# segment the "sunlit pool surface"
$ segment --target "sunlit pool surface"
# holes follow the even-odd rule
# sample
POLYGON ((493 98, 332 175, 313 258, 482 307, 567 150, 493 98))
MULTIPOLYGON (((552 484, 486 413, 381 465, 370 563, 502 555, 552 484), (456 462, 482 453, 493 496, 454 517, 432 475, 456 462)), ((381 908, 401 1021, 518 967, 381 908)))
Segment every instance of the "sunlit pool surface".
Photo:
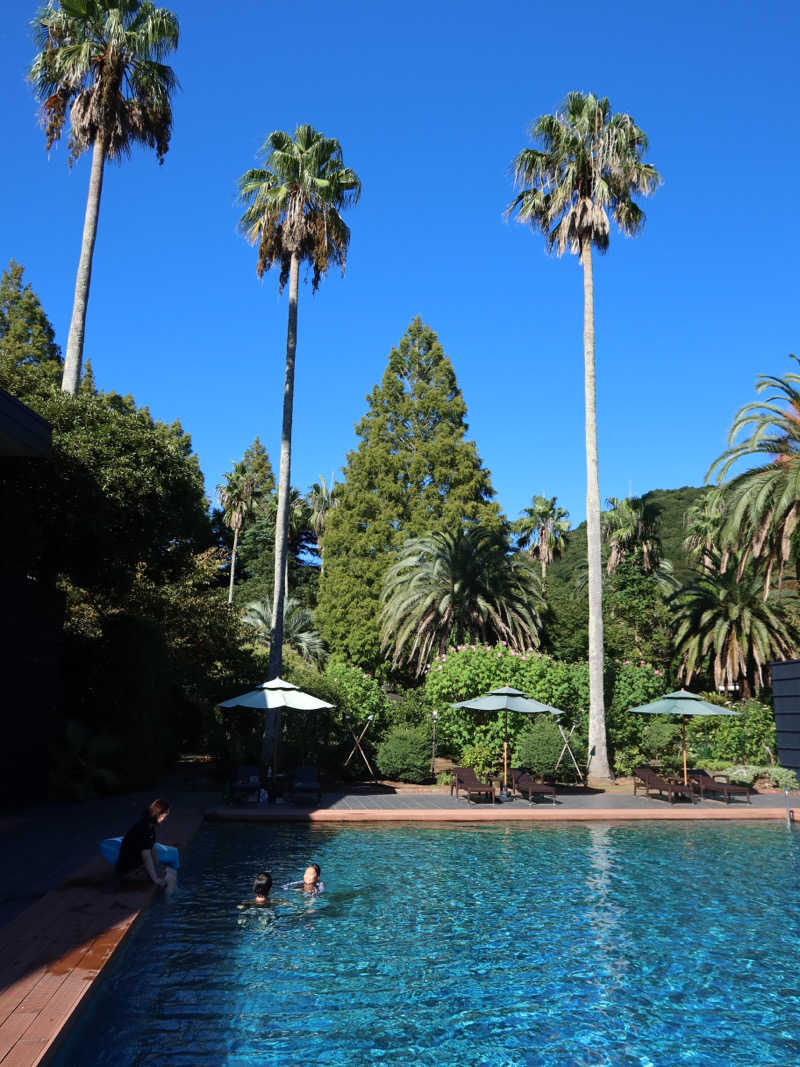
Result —
POLYGON ((156 904, 136 929, 56 1062, 69 1065, 370 1064, 495 1065, 731 1065, 792 1067, 800 1061, 800 833, 775 825, 554 826, 481 828, 353 827, 326 829, 208 823, 194 840, 175 896, 156 904), (271 910, 239 910, 255 873, 268 867, 279 884, 299 877, 309 859, 321 863, 326 893, 311 901, 292 891, 280 893, 271 910))

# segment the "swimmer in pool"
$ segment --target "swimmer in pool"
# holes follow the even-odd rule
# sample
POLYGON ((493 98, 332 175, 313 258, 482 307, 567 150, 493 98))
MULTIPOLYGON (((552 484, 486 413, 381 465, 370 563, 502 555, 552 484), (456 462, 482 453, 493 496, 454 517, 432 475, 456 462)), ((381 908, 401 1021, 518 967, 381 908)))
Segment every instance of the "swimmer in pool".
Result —
POLYGON ((253 892, 255 896, 255 904, 259 906, 267 905, 269 896, 273 882, 270 872, 262 872, 257 875, 253 884, 253 892))
POLYGON ((305 892, 314 895, 318 895, 324 891, 324 886, 320 879, 321 871, 319 864, 314 863, 307 866, 304 872, 302 881, 297 881, 289 883, 283 886, 284 889, 301 889, 305 892))

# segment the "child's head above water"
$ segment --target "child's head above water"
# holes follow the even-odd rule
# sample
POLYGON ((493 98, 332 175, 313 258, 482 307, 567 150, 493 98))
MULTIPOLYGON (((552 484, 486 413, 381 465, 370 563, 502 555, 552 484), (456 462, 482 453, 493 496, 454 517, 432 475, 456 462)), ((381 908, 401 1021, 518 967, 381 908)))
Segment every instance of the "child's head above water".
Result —
POLYGON ((253 884, 253 890, 256 900, 260 902, 266 900, 270 892, 272 885, 272 877, 270 873, 266 872, 262 872, 257 875, 253 884))
POLYGON ((305 869, 303 879, 304 886, 309 887, 316 886, 319 882, 321 874, 320 864, 312 863, 305 869))

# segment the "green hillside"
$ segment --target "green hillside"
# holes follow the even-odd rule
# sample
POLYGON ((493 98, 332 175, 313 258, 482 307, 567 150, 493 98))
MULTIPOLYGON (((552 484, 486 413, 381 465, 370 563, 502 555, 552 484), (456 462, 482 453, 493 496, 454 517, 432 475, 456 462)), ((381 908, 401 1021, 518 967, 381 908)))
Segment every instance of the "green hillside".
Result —
MULTIPOLYGON (((585 521, 569 534, 569 546, 564 556, 552 564, 548 572, 548 597, 549 609, 545 627, 545 641, 548 650, 560 658, 571 660, 582 658, 587 654, 588 601, 585 591, 577 592, 576 584, 580 568, 585 568, 587 547, 585 521)), ((660 522, 659 534, 664 558, 672 564, 676 579, 683 584, 691 574, 690 562, 682 546, 685 536, 684 517, 687 509, 709 491, 707 488, 684 487, 673 490, 654 490, 644 494, 643 499, 657 508, 660 522)))

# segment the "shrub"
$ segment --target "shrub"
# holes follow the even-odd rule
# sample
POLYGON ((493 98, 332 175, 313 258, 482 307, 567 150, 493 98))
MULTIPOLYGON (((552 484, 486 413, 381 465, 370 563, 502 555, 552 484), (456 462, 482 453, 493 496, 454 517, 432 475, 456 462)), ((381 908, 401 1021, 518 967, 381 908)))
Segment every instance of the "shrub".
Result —
POLYGON ((541 716, 536 721, 529 723, 520 735, 515 754, 515 762, 524 767, 536 776, 554 774, 556 765, 563 746, 563 741, 556 725, 551 719, 541 716))
POLYGON ((643 729, 642 748, 649 760, 657 759, 665 766, 673 770, 682 761, 682 751, 680 742, 681 734, 681 727, 666 716, 662 717, 654 716, 643 729))
POLYGON ((461 750, 460 761, 462 766, 473 768, 478 778, 484 779, 495 772, 502 757, 502 742, 498 745, 496 740, 485 737, 477 737, 473 743, 465 745, 461 750))
POLYGON ((424 782, 429 777, 431 760, 431 740, 429 732, 423 727, 398 726, 391 729, 382 743, 378 746, 377 761, 380 772, 386 779, 416 783, 424 782))
MULTIPOLYGON (((756 700, 749 700, 737 705, 727 705, 740 713, 736 716, 704 717, 694 717, 687 725, 687 744, 699 758, 725 759, 737 765, 758 765, 776 762, 776 728, 772 709, 756 700)), ((704 698, 716 703, 724 703, 717 694, 703 694, 704 698)))
POLYGON ((799 785, 796 773, 790 769, 774 765, 765 766, 749 765, 735 765, 727 768, 725 772, 732 781, 751 786, 757 778, 764 778, 774 787, 784 789, 798 789, 799 785))
POLYGON ((387 725, 391 726, 404 725, 413 726, 425 724, 429 725, 432 721, 433 707, 423 688, 406 690, 386 700, 386 715, 387 725))

